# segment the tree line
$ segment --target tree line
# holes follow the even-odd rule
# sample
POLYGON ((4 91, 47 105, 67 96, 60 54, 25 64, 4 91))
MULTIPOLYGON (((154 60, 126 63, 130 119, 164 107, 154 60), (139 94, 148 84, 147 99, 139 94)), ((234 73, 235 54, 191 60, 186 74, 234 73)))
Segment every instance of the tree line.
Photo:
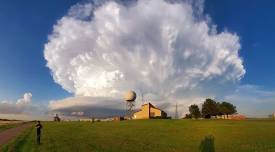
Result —
POLYGON ((223 115, 228 117, 228 115, 234 114, 237 112, 236 108, 237 107, 232 104, 228 102, 222 101, 224 102, 216 102, 215 100, 207 98, 202 105, 201 112, 198 105, 194 104, 190 106, 189 107, 189 114, 186 114, 186 118, 211 118, 213 115, 214 117, 223 115))

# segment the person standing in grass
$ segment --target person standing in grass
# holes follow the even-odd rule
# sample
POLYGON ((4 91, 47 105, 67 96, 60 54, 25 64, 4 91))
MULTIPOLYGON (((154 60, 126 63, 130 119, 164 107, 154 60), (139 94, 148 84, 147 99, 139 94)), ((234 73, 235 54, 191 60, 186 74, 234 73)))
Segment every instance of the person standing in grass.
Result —
POLYGON ((36 125, 37 137, 37 144, 40 144, 41 132, 42 126, 39 120, 36 125))

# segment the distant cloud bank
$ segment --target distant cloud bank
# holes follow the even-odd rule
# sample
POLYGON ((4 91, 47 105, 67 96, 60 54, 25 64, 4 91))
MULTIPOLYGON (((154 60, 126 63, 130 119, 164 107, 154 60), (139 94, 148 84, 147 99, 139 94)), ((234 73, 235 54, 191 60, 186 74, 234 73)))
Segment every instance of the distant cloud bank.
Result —
POLYGON ((275 90, 268 90, 262 87, 254 85, 241 85, 237 87, 237 89, 233 93, 224 97, 225 100, 231 101, 236 105, 238 105, 237 110, 245 114, 250 117, 267 117, 268 114, 272 114, 275 110, 275 90))
POLYGON ((139 96, 143 95, 145 100, 149 100, 158 105, 170 105, 165 107, 170 113, 174 111, 175 102, 187 106, 192 103, 200 102, 206 97, 213 97, 217 94, 222 94, 235 87, 245 74, 245 69, 239 51, 241 47, 238 35, 227 31, 218 32, 215 25, 210 21, 210 17, 203 14, 203 4, 201 0, 196 3, 185 1, 141 0, 126 4, 118 1, 104 1, 100 3, 90 3, 78 4, 72 7, 66 16, 62 17, 56 24, 45 46, 44 55, 47 62, 47 66, 51 71, 55 82, 62 86, 67 91, 73 93, 75 97, 58 101, 52 101, 49 105, 49 109, 74 112, 78 106, 78 112, 88 107, 92 109, 98 107, 108 109, 120 109, 115 106, 122 103, 121 95, 129 89, 136 90, 139 96))
POLYGON ((47 108, 44 106, 39 105, 32 102, 32 93, 25 93, 22 98, 21 98, 16 101, 9 101, 3 100, 5 101, 0 101, 0 117, 12 119, 28 119, 32 120, 38 118, 44 118, 46 117, 42 115, 45 115, 47 112, 47 108))

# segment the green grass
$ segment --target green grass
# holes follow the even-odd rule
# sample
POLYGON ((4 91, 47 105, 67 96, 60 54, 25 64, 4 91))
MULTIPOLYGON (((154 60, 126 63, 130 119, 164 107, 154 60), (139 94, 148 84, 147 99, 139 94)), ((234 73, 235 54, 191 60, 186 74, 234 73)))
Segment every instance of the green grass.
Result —
POLYGON ((3 125, 0 125, 0 132, 1 132, 7 129, 12 128, 16 126, 16 124, 7 124, 3 125))
POLYGON ((16 138, 9 143, 5 145, 2 145, 2 148, 0 145, 0 150, 4 152, 9 152, 20 151, 22 147, 22 145, 24 145, 27 140, 28 140, 31 133, 34 128, 33 127, 28 129, 27 129, 23 132, 16 138))
POLYGON ((35 144, 35 129, 32 128, 28 130, 11 144, 5 147, 5 151, 42 152, 197 152, 201 151, 206 152, 210 152, 214 150, 217 152, 275 152, 275 121, 267 120, 251 120, 241 121, 219 120, 139 120, 137 121, 107 122, 99 122, 95 123, 85 122, 69 122, 55 123, 53 122, 43 123, 42 142, 39 146, 35 144))

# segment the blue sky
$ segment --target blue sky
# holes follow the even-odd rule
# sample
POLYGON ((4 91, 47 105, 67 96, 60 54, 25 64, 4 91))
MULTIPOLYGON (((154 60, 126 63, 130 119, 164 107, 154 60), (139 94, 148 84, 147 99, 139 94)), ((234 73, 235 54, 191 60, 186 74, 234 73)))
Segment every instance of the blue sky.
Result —
POLYGON ((249 1, 245 0, 240 1, 234 0, 227 0, 223 1, 215 0, 206 1, 205 9, 206 13, 210 15, 214 23, 218 25, 218 29, 226 29, 232 32, 236 33, 240 36, 242 48, 240 52, 241 57, 244 59, 244 64, 246 69, 246 73, 244 77, 241 82, 244 84, 253 84, 265 87, 265 88, 274 89, 275 85, 274 76, 275 78, 275 69, 272 68, 275 64, 274 58, 275 54, 274 47, 273 45, 275 41, 275 28, 275 18, 274 14, 275 8, 275 2, 271 0, 268 0, 263 3, 262 1, 258 0, 249 1))
POLYGON ((0 81, 1 86, 0 89, 0 100, 15 100, 26 92, 31 92, 34 94, 33 99, 36 101, 47 101, 53 99, 65 97, 69 95, 67 92, 62 89, 59 85, 55 84, 46 65, 46 61, 44 60, 43 53, 44 45, 47 40, 47 37, 52 30, 53 26, 57 21, 60 18, 66 14, 69 8, 77 2, 72 0, 64 0, 58 1, 54 0, 44 1, 40 1, 32 0, 25 2, 19 0, 13 1, 4 0, 0 2, 0 18, 1 22, 0 27, 0 42, 1 40, 0 49, 0 69, 1 67, 0 76, 1 74, 0 81))
MULTIPOLYGON (((6 100, 11 101, 15 101, 27 92, 31 92, 33 96, 33 102, 47 104, 49 100, 54 100, 63 99, 74 95, 65 90, 58 84, 54 82, 51 72, 46 66, 47 62, 44 58, 44 46, 48 41, 48 36, 53 32, 53 26, 60 19, 67 14, 70 7, 81 1, 75 0, 48 0, 44 1, 30 0, 27 1, 17 0, 12 1, 8 0, 1 0, 0 3, 0 93, 0 101, 6 100)), ((259 0, 250 1, 246 0, 238 1, 240 0, 206 0, 204 3, 204 14, 208 14, 211 18, 212 22, 216 25, 219 32, 226 30, 231 33, 235 33, 239 36, 241 48, 240 53, 246 72, 244 76, 240 81, 240 85, 253 85, 258 86, 267 90, 275 90, 275 83, 274 79, 275 75, 275 59, 274 61, 275 53, 274 49, 275 35, 275 1, 267 0, 264 3, 259 0)))

